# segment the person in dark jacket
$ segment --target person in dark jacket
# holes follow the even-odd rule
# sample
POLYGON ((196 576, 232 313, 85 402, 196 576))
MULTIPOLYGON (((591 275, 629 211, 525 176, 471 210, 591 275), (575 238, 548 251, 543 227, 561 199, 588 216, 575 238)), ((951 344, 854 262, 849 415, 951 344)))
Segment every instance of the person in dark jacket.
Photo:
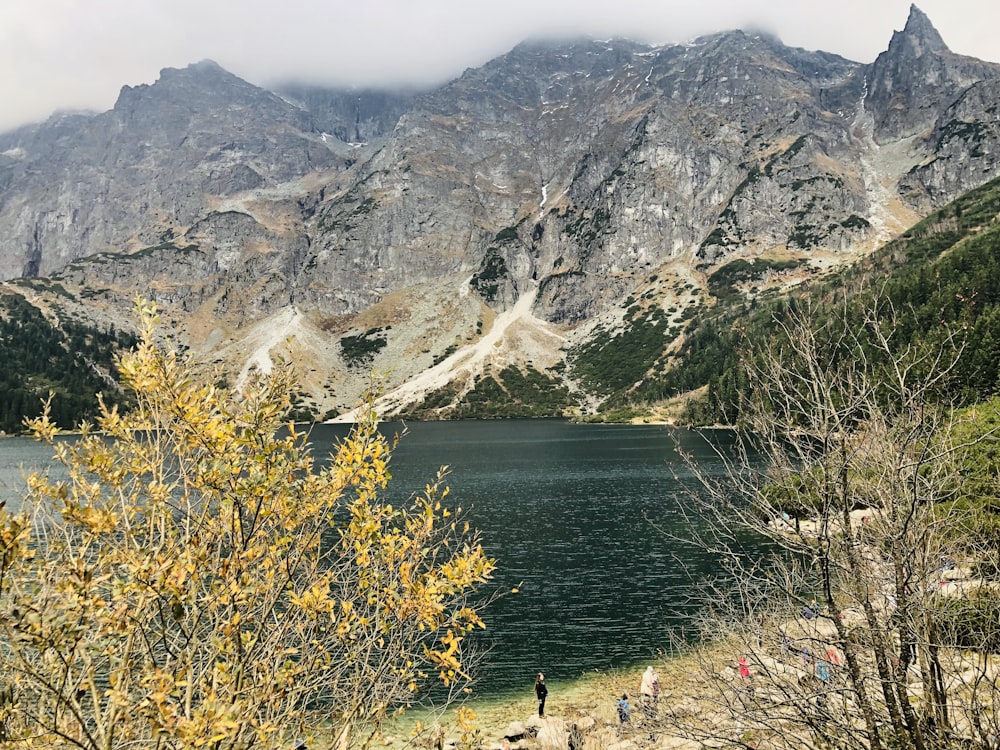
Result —
POLYGON ((536 678, 534 687, 537 699, 538 699, 538 713, 539 717, 544 717, 544 711, 545 703, 548 691, 544 681, 544 673, 539 672, 536 678))

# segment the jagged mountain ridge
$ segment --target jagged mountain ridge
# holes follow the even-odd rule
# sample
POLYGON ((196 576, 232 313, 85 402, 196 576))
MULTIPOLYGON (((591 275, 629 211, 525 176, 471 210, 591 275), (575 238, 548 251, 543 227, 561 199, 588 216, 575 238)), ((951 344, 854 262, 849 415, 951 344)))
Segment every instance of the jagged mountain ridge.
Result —
POLYGON ((235 380, 283 351, 298 364, 307 397, 320 413, 348 409, 372 367, 389 371, 390 388, 437 366, 434 388, 452 380, 455 399, 484 373, 512 363, 555 371, 572 383, 572 356, 563 370, 568 346, 630 326, 640 312, 665 316, 667 348, 699 305, 710 304, 710 274, 739 260, 762 260, 764 271, 744 281, 748 295, 837 266, 869 251, 935 207, 996 175, 1000 136, 995 107, 1000 66, 952 54, 924 14, 914 7, 905 27, 871 66, 828 54, 789 48, 772 38, 735 31, 658 49, 626 41, 529 42, 431 92, 395 95, 287 89, 279 96, 249 85, 210 62, 164 72, 154 85, 124 89, 113 111, 92 117, 74 117, 0 135, 0 272, 5 277, 50 275, 67 294, 57 302, 84 317, 119 320, 137 291, 157 299, 181 343, 218 360, 235 380), (474 347, 498 320, 510 326, 488 351, 474 347), (509 319, 519 300, 530 313, 509 319))

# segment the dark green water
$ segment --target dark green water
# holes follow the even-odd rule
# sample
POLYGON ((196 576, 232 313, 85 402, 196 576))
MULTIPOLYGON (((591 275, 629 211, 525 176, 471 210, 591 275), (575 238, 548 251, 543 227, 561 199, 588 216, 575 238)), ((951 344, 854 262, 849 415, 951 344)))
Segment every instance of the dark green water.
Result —
MULTIPOLYGON (((675 441, 710 471, 721 471, 715 453, 698 433, 655 426, 574 424, 555 420, 412 423, 392 461, 393 491, 398 498, 422 487, 440 464, 449 464, 453 503, 462 505, 481 532, 488 552, 497 559, 496 589, 506 592, 521 581, 520 593, 497 600, 486 612, 488 631, 481 644, 492 648, 476 691, 486 695, 526 688, 540 670, 550 683, 573 679, 586 672, 638 665, 668 646, 669 635, 684 625, 696 606, 698 576, 715 574, 715 561, 702 551, 668 538, 649 521, 679 534, 685 497, 683 484, 692 480, 676 451, 675 441)), ((326 437, 319 429, 313 433, 314 442, 321 445, 326 437)))
MULTIPOLYGON (((682 627, 697 605, 699 576, 716 574, 714 560, 701 550, 682 544, 654 528, 651 521, 676 534, 683 528, 684 486, 691 478, 675 450, 675 440, 710 472, 721 470, 714 452, 697 433, 657 426, 580 425, 554 420, 411 423, 392 460, 389 500, 397 504, 424 486, 442 464, 450 466, 451 502, 466 509, 473 525, 481 530, 488 553, 498 560, 494 589, 505 592, 521 582, 520 593, 499 598, 485 613, 488 629, 477 646, 490 649, 476 692, 486 696, 529 689, 536 672, 543 671, 549 683, 575 679, 586 672, 638 665, 668 646, 669 635, 682 627)), ((18 498, 22 484, 18 465, 38 466, 46 463, 47 449, 24 439, 0 441, 0 497, 18 498)), ((317 455, 325 455, 336 438, 347 433, 344 425, 322 425, 314 427, 310 437, 317 455)), ((386 424, 386 432, 400 430, 400 425, 386 424)))

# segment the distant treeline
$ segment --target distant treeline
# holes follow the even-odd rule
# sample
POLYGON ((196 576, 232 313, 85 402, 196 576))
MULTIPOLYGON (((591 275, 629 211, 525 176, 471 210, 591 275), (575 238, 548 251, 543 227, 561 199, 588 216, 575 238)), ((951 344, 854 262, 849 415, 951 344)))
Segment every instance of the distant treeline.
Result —
POLYGON ((114 359, 117 352, 135 345, 136 339, 129 333, 112 328, 103 332, 63 316, 54 324, 36 307, 16 293, 0 293, 0 431, 9 434, 21 432, 25 418, 37 416, 41 411, 43 401, 52 393, 51 410, 53 420, 63 428, 73 428, 96 413, 99 393, 109 405, 126 403, 126 396, 117 386, 114 359))

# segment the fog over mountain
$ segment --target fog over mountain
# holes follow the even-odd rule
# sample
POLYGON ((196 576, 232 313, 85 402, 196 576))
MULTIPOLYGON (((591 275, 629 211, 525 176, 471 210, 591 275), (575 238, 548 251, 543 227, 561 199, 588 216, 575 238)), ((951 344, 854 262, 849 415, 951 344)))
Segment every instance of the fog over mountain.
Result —
MULTIPOLYGON (((187 0, 173 2, 104 0, 82 3, 73 0, 10 0, 4 4, 4 21, 0 28, 0 131, 46 118, 57 109, 109 110, 121 85, 152 83, 162 67, 181 67, 201 59, 212 59, 249 82, 270 87, 290 80, 342 87, 438 85, 501 54, 526 38, 584 34, 599 38, 622 36, 653 44, 684 41, 705 33, 738 28, 768 31, 792 46, 830 51, 859 62, 870 63, 906 17, 908 0, 801 2, 790 0, 708 0, 697 4, 675 0, 626 0, 614 3, 592 0, 511 1, 506 3, 390 0, 362 3, 293 0, 278 4, 261 0, 200 2, 187 0)), ((989 0, 926 0, 921 4, 956 52, 997 61, 994 30, 1000 26, 1000 7, 989 0)))

